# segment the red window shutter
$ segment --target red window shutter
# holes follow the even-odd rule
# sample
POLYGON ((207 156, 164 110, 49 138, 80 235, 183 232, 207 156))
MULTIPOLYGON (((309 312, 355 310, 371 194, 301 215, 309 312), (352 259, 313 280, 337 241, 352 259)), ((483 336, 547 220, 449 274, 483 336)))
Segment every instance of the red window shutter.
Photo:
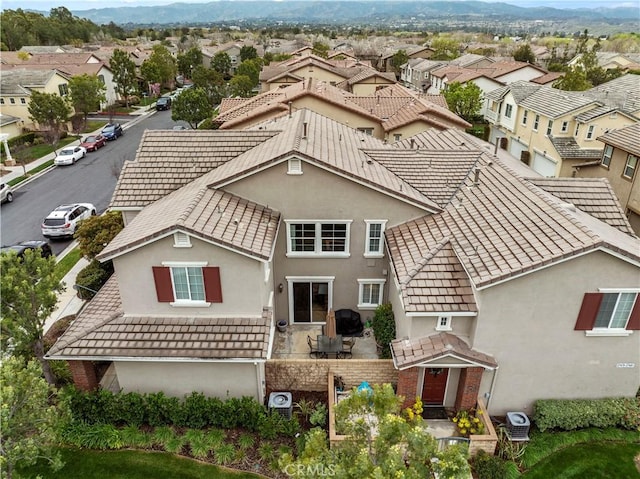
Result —
POLYGON ((153 266, 153 270, 158 302, 173 302, 174 298, 170 268, 168 267, 153 266))
POLYGON ((574 330, 592 330, 594 325, 597 314, 603 297, 603 293, 585 293, 579 315, 575 325, 574 330))
POLYGON ((640 294, 637 294, 634 306, 631 313, 626 329, 629 330, 640 330, 640 294))
POLYGON ((203 272, 206 301, 214 303, 222 303, 222 293, 219 267, 204 267, 203 272))

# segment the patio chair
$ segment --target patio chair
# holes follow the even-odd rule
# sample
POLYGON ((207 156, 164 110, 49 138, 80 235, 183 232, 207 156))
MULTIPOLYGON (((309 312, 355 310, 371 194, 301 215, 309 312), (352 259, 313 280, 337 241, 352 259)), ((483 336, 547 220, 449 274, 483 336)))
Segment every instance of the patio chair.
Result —
POLYGON ((318 344, 317 340, 313 339, 308 335, 307 337, 307 341, 309 348, 310 352, 309 353, 310 357, 314 358, 318 358, 320 356, 320 352, 318 348, 318 344))
POLYGON ((346 339, 343 339, 342 345, 342 349, 339 354, 340 359, 341 358, 350 358, 352 357, 352 353, 353 347, 354 347, 356 342, 356 338, 354 337, 350 337, 346 339))

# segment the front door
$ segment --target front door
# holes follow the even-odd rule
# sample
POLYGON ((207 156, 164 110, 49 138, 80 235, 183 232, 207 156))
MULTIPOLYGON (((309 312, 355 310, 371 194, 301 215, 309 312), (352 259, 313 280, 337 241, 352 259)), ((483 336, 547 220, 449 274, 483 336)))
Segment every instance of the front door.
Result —
POLYGON ((422 396, 423 405, 444 405, 445 395, 449 369, 445 368, 426 368, 424 372, 424 378, 422 396))
POLYGON ((292 283, 293 319, 294 323, 309 322, 324 322, 328 311, 329 297, 329 283, 320 281, 296 281, 292 283))

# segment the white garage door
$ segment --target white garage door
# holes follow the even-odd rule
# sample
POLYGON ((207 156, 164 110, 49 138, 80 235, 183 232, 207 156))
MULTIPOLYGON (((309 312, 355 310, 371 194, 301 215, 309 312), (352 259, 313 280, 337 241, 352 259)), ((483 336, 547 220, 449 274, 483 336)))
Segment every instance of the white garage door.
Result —
POLYGON ((551 159, 544 156, 538 153, 534 153, 532 168, 541 175, 545 177, 556 177, 556 162, 551 159))
POLYGON ((520 142, 516 139, 515 138, 511 138, 511 142, 509 150, 510 154, 519 160, 521 159, 521 152, 523 151, 527 151, 528 147, 524 144, 520 142))

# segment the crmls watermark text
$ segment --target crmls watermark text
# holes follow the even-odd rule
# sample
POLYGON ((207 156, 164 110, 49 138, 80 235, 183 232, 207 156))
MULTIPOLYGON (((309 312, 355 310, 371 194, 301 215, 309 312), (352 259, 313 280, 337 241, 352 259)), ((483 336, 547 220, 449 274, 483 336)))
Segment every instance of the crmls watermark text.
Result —
POLYGON ((313 475, 313 477, 331 477, 336 475, 336 469, 334 465, 330 465, 316 464, 312 465, 296 464, 290 464, 285 467, 283 472, 288 476, 305 475, 313 475))

